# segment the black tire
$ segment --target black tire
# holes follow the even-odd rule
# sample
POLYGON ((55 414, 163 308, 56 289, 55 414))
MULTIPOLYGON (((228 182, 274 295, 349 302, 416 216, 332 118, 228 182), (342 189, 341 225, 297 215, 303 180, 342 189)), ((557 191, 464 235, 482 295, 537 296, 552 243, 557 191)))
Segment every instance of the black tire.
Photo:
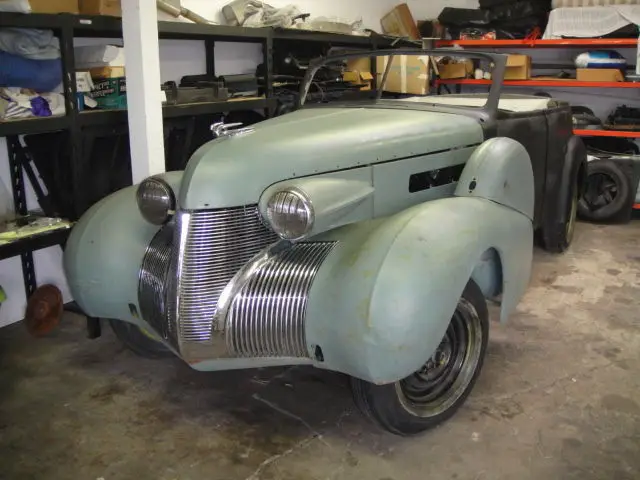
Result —
POLYGON ((469 280, 461 297, 446 334, 437 350, 421 370, 398 382, 385 385, 378 385, 351 377, 352 390, 355 403, 366 416, 384 429, 396 435, 414 435, 435 427, 450 418, 464 402, 472 389, 481 370, 487 347, 489 324, 486 302, 480 289, 473 280, 469 280), (417 400, 421 392, 423 405, 417 400))
POLYGON ((629 179, 616 163, 612 160, 595 160, 588 163, 586 186, 578 204, 578 213, 582 219, 595 222, 604 222, 612 220, 628 207, 631 188, 629 179))
POLYGON ((155 340, 145 333, 137 326, 128 322, 110 319, 109 323, 117 338, 128 348, 138 355, 147 358, 155 359, 171 357, 175 355, 162 343, 155 340))
POLYGON ((544 229, 542 233, 542 239, 545 250, 554 253, 561 253, 567 250, 573 240, 575 229, 579 199, 579 192, 578 179, 576 178, 573 182, 567 203, 566 210, 563 217, 564 219, 563 223, 556 225, 551 228, 544 229))

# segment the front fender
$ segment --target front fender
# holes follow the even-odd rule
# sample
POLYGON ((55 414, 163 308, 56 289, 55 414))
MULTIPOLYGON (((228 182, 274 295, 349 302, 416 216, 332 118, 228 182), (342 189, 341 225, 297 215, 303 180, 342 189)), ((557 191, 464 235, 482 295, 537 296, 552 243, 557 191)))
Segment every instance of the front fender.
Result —
MULTIPOLYGON (((75 225, 65 246, 64 259, 64 269, 73 298, 87 315, 94 317, 119 319, 142 325, 141 320, 135 315, 139 309, 137 296, 140 266, 147 247, 159 228, 145 221, 139 212, 135 196, 136 186, 122 189, 103 199, 90 208, 75 225)), ((177 194, 182 172, 172 172, 162 175, 177 194)))
POLYGON ((334 232, 331 239, 339 242, 318 273, 310 292, 307 313, 307 341, 312 351, 322 351, 322 361, 316 361, 317 367, 340 371, 359 378, 379 384, 397 381, 415 371, 430 357, 442 339, 463 289, 486 251, 492 249, 498 252, 502 264, 503 298, 501 315, 503 319, 514 309, 528 284, 532 253, 532 221, 523 214, 494 202, 479 197, 454 197, 425 203, 386 220, 345 227, 334 232))

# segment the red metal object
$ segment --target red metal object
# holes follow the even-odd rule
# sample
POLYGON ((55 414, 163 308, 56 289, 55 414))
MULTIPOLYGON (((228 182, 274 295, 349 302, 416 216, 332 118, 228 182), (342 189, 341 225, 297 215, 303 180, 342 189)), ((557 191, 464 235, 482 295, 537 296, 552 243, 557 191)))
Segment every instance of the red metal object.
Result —
POLYGON ((53 285, 44 285, 37 288, 33 294, 29 297, 25 314, 25 322, 28 332, 35 336, 40 336, 45 335, 54 329, 59 323, 62 316, 64 307, 62 295, 59 289, 53 285))
MULTIPOLYGON (((507 80, 502 83, 506 86, 541 87, 574 87, 597 88, 640 88, 640 83, 630 82, 598 82, 588 81, 566 80, 507 80)), ((469 85, 491 85, 491 80, 461 79, 436 79, 436 85, 454 84, 469 85)))
POLYGON ((632 208, 635 210, 640 210, 640 204, 634 204, 632 208))
POLYGON ((442 40, 436 42, 436 47, 444 47, 458 45, 464 47, 491 47, 495 48, 518 47, 522 48, 533 47, 559 48, 568 47, 636 47, 638 43, 638 39, 634 38, 603 38, 601 39, 565 39, 543 40, 533 40, 529 39, 519 40, 442 40))
POLYGON ((588 136, 611 137, 640 138, 640 131, 632 131, 610 130, 603 130, 575 129, 573 134, 580 136, 588 136))

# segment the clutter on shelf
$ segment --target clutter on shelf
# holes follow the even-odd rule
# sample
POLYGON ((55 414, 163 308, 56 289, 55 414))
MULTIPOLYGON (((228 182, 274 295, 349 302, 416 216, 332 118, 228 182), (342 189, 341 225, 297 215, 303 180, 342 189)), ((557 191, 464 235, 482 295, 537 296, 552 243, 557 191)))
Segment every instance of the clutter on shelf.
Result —
MULTIPOLYGON (((45 117, 65 114, 64 99, 60 93, 62 80, 62 68, 59 41, 51 30, 16 28, 0 28, 0 121, 29 117, 45 117)), ((25 2, 0 2, 0 11, 22 11, 29 8, 29 4, 25 2)))
POLYGON ((125 52, 124 47, 113 45, 97 45, 93 46, 82 46, 74 48, 77 76, 78 92, 83 92, 79 106, 81 110, 86 107, 104 109, 119 109, 126 108, 126 85, 125 52), (80 84, 79 78, 84 79, 80 84))
POLYGON ((33 215, 23 217, 19 217, 0 224, 0 245, 6 244, 26 238, 51 232, 51 231, 63 229, 68 229, 72 226, 70 222, 59 218, 52 218, 33 215))
POLYGON ((0 89, 0 120, 9 120, 18 118, 35 117, 45 117, 65 115, 64 98, 63 94, 50 92, 46 93, 38 93, 32 90, 15 87, 4 87, 0 89))
POLYGON ((492 1, 480 2, 480 9, 445 7, 439 15, 438 21, 447 28, 452 39, 513 39, 537 36, 545 29, 548 13, 550 9, 550 0, 517 0, 510 2, 498 2, 492 1))
POLYGON ((609 115, 605 124, 605 127, 609 129, 616 130, 636 131, 640 130, 640 108, 630 107, 626 105, 622 105, 615 108, 615 110, 609 115))
POLYGON ((627 61, 619 52, 611 50, 597 50, 580 53, 575 59, 576 71, 576 80, 581 81, 616 82, 621 82, 625 80, 625 72, 627 65, 627 61))
POLYGON ((288 28, 355 35, 366 35, 360 19, 351 22, 335 17, 322 17, 312 18, 310 14, 302 11, 295 5, 291 4, 280 8, 274 7, 264 2, 255 0, 236 0, 222 7, 222 15, 227 25, 232 26, 288 28))

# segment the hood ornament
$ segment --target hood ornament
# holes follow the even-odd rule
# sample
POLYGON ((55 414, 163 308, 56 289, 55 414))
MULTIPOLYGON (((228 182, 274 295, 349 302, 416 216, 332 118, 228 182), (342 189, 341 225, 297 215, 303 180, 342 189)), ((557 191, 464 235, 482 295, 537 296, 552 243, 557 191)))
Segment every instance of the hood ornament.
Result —
POLYGON ((255 128, 249 127, 239 128, 242 124, 242 122, 225 124, 224 122, 217 122, 212 124, 210 128, 213 134, 214 138, 218 138, 230 136, 241 135, 253 132, 255 128))

